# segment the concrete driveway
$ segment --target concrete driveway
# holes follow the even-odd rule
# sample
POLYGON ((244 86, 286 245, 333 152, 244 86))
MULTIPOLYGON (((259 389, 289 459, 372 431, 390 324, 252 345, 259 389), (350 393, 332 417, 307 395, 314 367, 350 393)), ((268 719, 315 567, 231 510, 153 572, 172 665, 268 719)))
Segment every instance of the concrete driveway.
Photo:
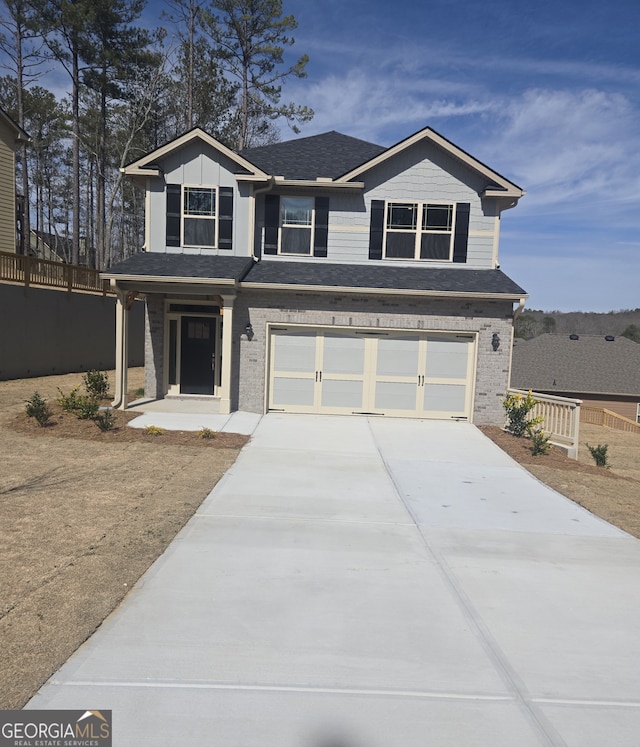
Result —
POLYGON ((113 709, 114 747, 193 745, 232 747, 530 747, 542 745, 581 747, 637 747, 640 731, 640 543, 540 484, 468 423, 268 414, 260 421, 251 442, 183 531, 104 625, 35 696, 28 708, 113 709))

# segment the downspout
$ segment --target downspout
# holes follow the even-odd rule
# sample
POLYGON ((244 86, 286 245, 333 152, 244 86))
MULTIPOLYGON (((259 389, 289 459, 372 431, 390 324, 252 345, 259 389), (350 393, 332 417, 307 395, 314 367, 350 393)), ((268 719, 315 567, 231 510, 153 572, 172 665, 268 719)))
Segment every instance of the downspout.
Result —
POLYGON ((251 231, 253 242, 252 254, 254 261, 258 262, 260 258, 256 256, 255 249, 255 231, 256 209, 255 199, 257 195, 263 194, 271 191, 275 185, 275 177, 270 175, 266 187, 254 188, 252 196, 253 196, 254 205, 251 218, 252 222, 251 231))

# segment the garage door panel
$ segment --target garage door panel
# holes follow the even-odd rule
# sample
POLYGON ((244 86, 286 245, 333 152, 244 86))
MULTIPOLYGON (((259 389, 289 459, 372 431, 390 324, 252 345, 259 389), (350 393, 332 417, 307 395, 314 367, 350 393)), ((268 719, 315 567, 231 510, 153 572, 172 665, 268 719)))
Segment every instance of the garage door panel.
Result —
POLYGON ((282 334, 275 335, 273 340, 274 356, 274 370, 278 372, 298 372, 313 373, 316 369, 316 335, 311 331, 306 333, 282 334))
POLYGON ((433 384, 425 385, 424 392, 424 400, 423 405, 425 412, 448 414, 455 416, 463 416, 466 409, 466 398, 467 386, 464 384, 433 384))
POLYGON ((406 382, 377 382, 375 389, 375 409, 387 411, 416 411, 417 403, 417 387, 415 382, 410 383, 406 382))
POLYGON ((328 408, 347 408, 351 410, 363 409, 363 382, 361 381, 334 379, 325 379, 322 383, 322 387, 321 406, 328 408))
POLYGON ((273 380, 272 395, 272 405, 279 407, 295 406, 298 407, 313 408, 315 397, 315 380, 308 378, 284 377, 275 376, 273 380))
POLYGON ((322 370, 324 375, 335 374, 344 374, 363 375, 365 366, 365 339, 332 334, 324 336, 322 370))
POLYGON ((467 376, 469 349, 468 341, 442 340, 427 338, 426 376, 430 378, 449 378, 466 380, 467 376))
POLYGON ((409 376, 414 379, 418 372, 419 360, 419 337, 407 337, 405 338, 381 338, 377 340, 377 355, 376 376, 409 376))

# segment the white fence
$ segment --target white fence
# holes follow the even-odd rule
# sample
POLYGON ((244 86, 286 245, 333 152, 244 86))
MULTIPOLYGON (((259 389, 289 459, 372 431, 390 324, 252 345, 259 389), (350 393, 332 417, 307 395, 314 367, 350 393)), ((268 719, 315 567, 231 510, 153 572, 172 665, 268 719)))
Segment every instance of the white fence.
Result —
MULTIPOLYGON (((565 450, 570 458, 577 459, 578 454, 579 436, 580 408, 583 400, 562 397, 532 392, 533 397, 539 402, 531 412, 532 417, 544 417, 541 427, 548 436, 551 443, 565 450)), ((507 393, 527 395, 528 392, 517 389, 509 389, 507 393)))

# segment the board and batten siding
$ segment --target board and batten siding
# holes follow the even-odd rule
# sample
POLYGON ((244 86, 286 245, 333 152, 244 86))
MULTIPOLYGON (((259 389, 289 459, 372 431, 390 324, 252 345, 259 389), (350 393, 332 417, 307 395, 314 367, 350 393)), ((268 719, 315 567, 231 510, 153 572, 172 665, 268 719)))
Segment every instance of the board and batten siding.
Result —
POLYGON ((147 226, 146 250, 152 252, 160 252, 194 254, 220 254, 226 256, 249 256, 250 252, 249 232, 251 225, 251 213, 253 201, 250 197, 250 185, 243 183, 238 183, 233 172, 238 166, 212 148, 201 142, 193 142, 176 152, 168 155, 161 164, 165 178, 152 178, 148 179, 147 226), (218 187, 230 187, 234 189, 233 221, 233 248, 229 250, 182 247, 166 247, 166 184, 179 184, 193 186, 218 187))
POLYGON ((15 134, 4 122, 0 121, 0 251, 7 252, 16 252, 15 193, 15 153, 14 148, 15 134))

